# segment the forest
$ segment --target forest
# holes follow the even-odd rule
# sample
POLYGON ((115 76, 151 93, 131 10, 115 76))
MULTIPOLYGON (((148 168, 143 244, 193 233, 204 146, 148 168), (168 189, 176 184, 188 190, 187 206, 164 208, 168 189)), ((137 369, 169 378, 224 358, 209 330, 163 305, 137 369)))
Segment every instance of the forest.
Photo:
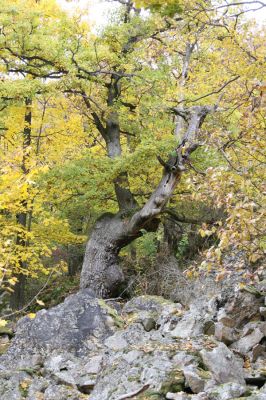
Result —
MULTIPOLYGON (((69 299, 89 293, 93 301, 110 308, 110 301, 117 301, 120 305, 141 298, 160 298, 189 307, 185 299, 189 287, 198 299, 198 281, 207 294, 209 281, 218 287, 228 285, 243 294, 257 296, 253 303, 266 294, 265 267, 266 242, 265 229, 265 197, 266 53, 266 5, 263 1, 191 0, 112 0, 103 2, 109 15, 98 25, 90 21, 90 10, 98 1, 79 9, 79 1, 69 1, 70 11, 55 0, 0 0, 0 328, 9 343, 19 317, 35 326, 43 314, 64 306, 69 299)), ((127 395, 92 391, 80 383, 75 386, 85 397, 72 397, 108 400, 129 399, 170 399, 187 400, 187 397, 171 397, 171 390, 159 392, 158 397, 144 397, 148 387, 145 380, 143 385, 128 391, 127 395)), ((20 397, 14 399, 73 399, 65 393, 53 396, 47 388, 43 397, 25 394, 29 386, 18 383, 20 397)), ((237 395, 205 398, 212 400, 239 399, 243 392, 237 395)), ((266 308, 260 303, 260 324, 265 320, 266 308)), ((0 399, 13 399, 1 391, 1 366, 0 361, 0 399)), ((261 338, 253 345, 265 347, 265 339, 261 338)), ((224 340, 225 347, 238 339, 224 340)), ((191 385, 187 396, 196 396, 191 385)), ((222 288, 216 290, 220 297, 224 293, 222 288)), ((8 347, 0 341, 0 350, 8 347)), ((221 307, 228 301, 219 299, 221 307)), ((246 324, 252 316, 245 314, 246 324)))
POLYGON ((262 8, 261 2, 252 2, 244 10, 242 4, 230 6, 223 4, 212 6, 210 2, 151 2, 136 3, 121 1, 122 6, 109 24, 97 35, 79 15, 70 17, 53 1, 1 1, 1 126, 1 171, 0 190, 1 290, 10 293, 12 308, 24 306, 27 282, 47 277, 52 269, 76 275, 82 264, 83 246, 89 234, 90 239, 80 284, 111 294, 116 291, 124 278, 117 262, 120 250, 145 274, 145 261, 148 265, 160 250, 181 258, 188 254, 191 261, 200 253, 204 259, 200 265, 188 265, 187 274, 192 275, 200 269, 215 270, 220 274, 226 273, 220 266, 223 253, 233 246, 245 251, 249 261, 254 264, 265 255, 263 180, 265 176, 265 29, 246 17, 247 11, 262 8), (148 8, 151 12, 143 14, 139 7, 148 8), (96 220, 100 228, 94 230, 96 220))

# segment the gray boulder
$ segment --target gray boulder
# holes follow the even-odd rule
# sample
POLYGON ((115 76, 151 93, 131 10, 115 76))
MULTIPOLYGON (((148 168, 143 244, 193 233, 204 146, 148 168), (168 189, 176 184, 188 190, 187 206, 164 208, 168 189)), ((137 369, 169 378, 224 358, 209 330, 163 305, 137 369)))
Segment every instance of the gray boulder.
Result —
MULTIPOLYGON (((55 385, 50 385, 45 391, 43 397, 39 400, 80 400, 84 399, 89 398, 87 395, 85 398, 84 394, 82 397, 82 395, 79 391, 74 388, 69 387, 62 385, 57 385, 53 384, 55 385)), ((37 399, 33 399, 35 400, 39 399, 38 398, 37 399)))
POLYGON ((103 340, 114 333, 121 320, 117 314, 116 310, 109 306, 103 301, 93 297, 89 289, 85 289, 75 294, 70 296, 61 304, 48 310, 42 310, 37 313, 34 319, 27 317, 22 318, 18 323, 15 337, 7 352, 0 359, 0 369, 4 369, 8 365, 9 369, 13 365, 15 368, 22 367, 34 368, 43 361, 39 358, 54 353, 67 352, 81 356, 92 353, 102 344, 103 340))
POLYGON ((234 328, 224 325, 224 323, 222 322, 217 322, 215 325, 215 337, 220 341, 221 341, 227 345, 229 345, 236 341, 237 339, 237 335, 234 328))
POLYGON ((262 303, 262 298, 255 295, 255 294, 244 291, 239 291, 232 294, 228 298, 224 307, 219 310, 218 317, 218 321, 224 323, 224 325, 231 327, 241 328, 246 321, 251 319, 255 317, 260 318, 259 310, 262 303))
POLYGON ((244 394, 246 390, 246 387, 237 383, 233 382, 229 382, 222 385, 217 386, 214 388, 207 391, 208 396, 210 400, 230 400, 236 398, 238 398, 244 394))
POLYGON ((4 372, 0 372, 0 400, 23 400, 23 395, 27 390, 31 382, 31 376, 23 371, 15 371, 17 372, 7 370, 4 372))
POLYGON ((232 382, 238 383, 245 386, 245 381, 244 377, 243 364, 241 361, 236 358, 232 351, 229 350, 225 344, 221 343, 211 351, 208 351, 204 349, 200 351, 203 361, 206 367, 211 371, 216 382, 221 384, 225 383, 232 382))
POLYGON ((186 386, 190 388, 193 393, 199 393, 204 391, 206 384, 206 382, 212 378, 212 377, 211 373, 207 371, 201 370, 192 365, 185 367, 183 370, 184 373, 186 386))
POLYGON ((247 353, 255 346, 260 343, 261 340, 265 337, 266 331, 266 322, 264 322, 258 321, 260 322, 251 323, 247 324, 243 329, 243 333, 241 338, 237 341, 231 345, 231 348, 245 355, 247 353))

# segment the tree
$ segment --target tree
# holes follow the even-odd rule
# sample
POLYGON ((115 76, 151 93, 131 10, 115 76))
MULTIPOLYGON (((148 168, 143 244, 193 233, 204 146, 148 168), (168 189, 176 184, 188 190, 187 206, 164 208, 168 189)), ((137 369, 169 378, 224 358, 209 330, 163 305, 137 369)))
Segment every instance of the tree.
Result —
MULTIPOLYGON (((190 161, 190 154, 197 149, 201 142, 205 142, 210 147, 210 140, 200 133, 200 129, 206 117, 216 111, 218 107, 220 92, 229 97, 223 102, 228 105, 234 103, 239 104, 239 98, 234 98, 231 93, 233 83, 241 79, 245 80, 259 76, 256 68, 261 61, 257 59, 252 63, 252 57, 248 50, 244 50, 238 40, 242 40, 241 35, 245 36, 245 28, 239 28, 232 23, 225 22, 223 17, 217 21, 215 12, 212 8, 206 20, 206 14, 195 19, 195 11, 192 7, 187 16, 175 17, 173 22, 166 19, 159 29, 144 35, 140 33, 129 36, 128 43, 152 42, 150 46, 154 46, 161 57, 169 58, 170 64, 174 57, 171 51, 177 43, 173 37, 179 25, 175 22, 181 19, 180 25, 186 31, 185 35, 187 44, 181 54, 182 58, 179 102, 180 106, 170 108, 176 116, 176 124, 175 133, 179 142, 171 158, 166 163, 159 159, 164 168, 163 177, 149 199, 143 207, 131 215, 123 216, 123 204, 115 218, 109 215, 98 221, 95 232, 91 236, 87 246, 81 279, 81 287, 91 286, 99 295, 113 294, 122 278, 118 265, 117 255, 120 249, 140 235, 143 229, 152 230, 157 228, 158 218, 163 211, 168 200, 172 197, 175 188, 190 161), (256 71, 249 71, 250 75, 239 75, 226 54, 230 47, 234 54, 247 51, 247 57, 241 58, 244 65, 247 64, 256 71), (214 63, 219 57, 226 66, 218 71, 214 63), (200 105, 203 99, 212 99, 211 105, 200 105), (212 42, 211 52, 203 48, 212 42), (155 40, 164 45, 160 47, 154 45, 155 40), (204 54, 207 59, 198 61, 204 54), (213 70, 213 81, 209 76, 213 70), (210 81, 206 84, 206 73, 210 81), (187 85, 188 76, 191 82, 187 85), (229 91, 223 90, 228 88, 231 84, 229 91), (226 37, 230 38, 226 44, 226 37), (238 32, 239 38, 235 39, 238 32)), ((213 154, 213 162, 222 165, 218 155, 213 154)), ((116 92, 114 86, 113 90, 116 94, 116 100, 122 92, 121 86, 116 92)), ((175 94, 168 85, 172 104, 175 94)), ((133 52, 133 48, 126 44, 122 50, 122 55, 128 47, 133 52)), ((117 131, 121 130, 118 125, 118 119, 116 114, 115 124, 117 131)), ((107 136, 111 144, 115 143, 107 130, 107 136)), ((158 59, 153 57, 153 62, 158 64, 158 59)), ((118 76, 116 80, 121 81, 123 76, 118 76)), ((238 85, 238 96, 242 93, 238 85)), ((175 70, 172 64, 169 70, 175 70)), ((213 134, 214 141, 218 135, 213 134)), ((166 72, 165 65, 161 64, 166 72)))
POLYGON ((53 166, 56 160, 58 164, 63 163, 65 158, 73 149, 76 142, 71 139, 74 131, 76 135, 76 140, 83 135, 82 124, 75 114, 66 109, 65 98, 54 98, 53 88, 44 87, 34 80, 9 79, 7 75, 0 85, 0 90, 2 101, 2 130, 0 150, 1 158, 0 166, 1 174, 0 181, 1 201, 0 205, 1 247, 0 257, 1 267, 1 288, 11 293, 11 307, 15 309, 21 308, 25 301, 25 290, 27 278, 34 278, 49 274, 46 261, 56 247, 63 244, 75 244, 83 240, 70 231, 69 224, 65 217, 56 210, 53 190, 48 194, 42 182, 43 173, 53 166), (64 132, 64 145, 62 145, 62 132, 64 132), (62 158, 57 157, 59 147, 62 158), (70 130, 71 134, 66 133, 70 130))

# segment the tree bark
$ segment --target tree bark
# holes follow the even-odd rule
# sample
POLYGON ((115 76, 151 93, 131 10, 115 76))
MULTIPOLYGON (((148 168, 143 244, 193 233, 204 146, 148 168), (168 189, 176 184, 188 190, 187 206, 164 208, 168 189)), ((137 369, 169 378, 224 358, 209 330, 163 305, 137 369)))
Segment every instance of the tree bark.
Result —
POLYGON ((157 229, 158 225, 158 218, 156 218, 162 211, 170 198, 185 169, 185 165, 188 161, 189 155, 198 147, 194 145, 188 148, 182 156, 181 147, 178 148, 176 157, 171 157, 167 163, 164 163, 164 170, 162 178, 153 194, 144 206, 130 217, 124 216, 122 212, 114 216, 111 214, 105 215, 98 220, 90 238, 87 244, 81 275, 81 288, 88 287, 93 290, 96 296, 101 297, 117 296, 119 293, 119 286, 123 283, 124 277, 119 265, 119 259, 118 257, 120 249, 127 245, 142 235, 141 230, 153 231, 157 229))
MULTIPOLYGON (((123 172, 114 180, 114 186, 119 209, 119 213, 115 216, 108 214, 98 220, 87 244, 81 275, 81 288, 88 287, 94 291, 96 296, 105 297, 119 295, 119 286, 123 283, 124 277, 119 265, 119 250, 143 234, 140 230, 156 230, 158 225, 158 217, 172 195, 189 159, 189 155, 197 148, 196 139, 197 133, 207 114, 211 112, 214 108, 205 106, 196 106, 189 108, 180 107, 171 109, 178 121, 184 121, 187 128, 185 133, 180 127, 174 132, 177 137, 181 133, 180 145, 176 150, 176 155, 165 162, 159 157, 157 158, 164 168, 162 179, 146 204, 139 210, 135 199, 130 190, 127 172, 123 172)), ((105 85, 107 89, 107 106, 110 111, 105 120, 92 110, 89 98, 83 92, 83 98, 92 115, 96 127, 106 143, 107 153, 110 158, 120 157, 122 153, 120 138, 120 129, 118 112, 113 109, 121 94, 121 80, 123 75, 119 70, 119 66, 114 66, 112 70, 117 71, 112 74, 109 83, 105 85)), ((182 74, 183 84, 185 84, 188 72, 189 61, 195 45, 188 43, 186 49, 182 74)), ((123 47, 121 55, 129 54, 142 35, 132 35, 123 47)))
MULTIPOLYGON (((24 120, 23 141, 23 154, 21 166, 22 171, 25 176, 29 173, 28 158, 28 149, 31 144, 31 131, 32 111, 31 109, 32 101, 29 97, 25 101, 25 105, 26 107, 24 120)), ((24 273, 19 273, 16 275, 17 281, 13 288, 13 292, 10 299, 10 305, 12 309, 19 309, 24 305, 25 301, 25 295, 26 277, 24 273)), ((23 211, 17 214, 16 217, 17 222, 25 231, 27 228, 27 223, 29 214, 26 210, 27 206, 27 201, 22 199, 21 203, 21 207, 23 211)), ((26 247, 27 243, 23 234, 17 234, 16 244, 19 246, 26 247)), ((19 259, 19 267, 21 271, 27 269, 27 266, 25 262, 19 259)))
MULTIPOLYGON (((184 95, 184 88, 186 84, 188 78, 188 74, 189 70, 190 60, 196 44, 196 42, 191 43, 187 41, 185 52, 183 56, 183 63, 180 82, 181 94, 179 97, 179 102, 181 103, 185 100, 184 95)), ((179 143, 180 142, 181 144, 182 139, 185 129, 186 125, 185 121, 180 115, 176 115, 175 128, 175 129, 174 133, 179 143)))

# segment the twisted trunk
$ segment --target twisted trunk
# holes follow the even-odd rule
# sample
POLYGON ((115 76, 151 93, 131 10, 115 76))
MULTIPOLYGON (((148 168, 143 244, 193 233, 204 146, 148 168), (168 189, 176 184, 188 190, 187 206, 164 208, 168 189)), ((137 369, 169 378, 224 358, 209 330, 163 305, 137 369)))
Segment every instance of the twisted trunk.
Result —
MULTIPOLYGON (((165 166, 162 178, 155 191, 145 205, 139 210, 134 213, 132 217, 127 217, 120 213, 114 216, 110 214, 105 215, 98 220, 90 238, 87 244, 81 276, 81 288, 88 287, 93 290, 96 296, 102 297, 117 296, 119 293, 119 289, 124 279, 123 274, 119 266, 119 261, 118 257, 120 249, 127 245, 142 235, 141 230, 153 231, 157 229, 158 225, 158 219, 156 218, 161 212, 169 199, 172 195, 176 185, 179 181, 189 154, 185 154, 182 158, 181 154, 178 158, 178 163, 171 160, 165 166)), ((195 145, 191 150, 191 152, 195 149, 195 145)))
MULTIPOLYGON (((198 131, 208 113, 215 111, 215 107, 201 106, 195 106, 190 108, 182 109, 177 108, 171 109, 175 114, 185 119, 187 126, 187 130, 183 137, 182 143, 175 150, 175 154, 165 163, 159 156, 158 159, 164 168, 162 178, 154 192, 144 206, 139 210, 136 209, 136 203, 128 187, 120 186, 120 179, 127 179, 127 175, 119 176, 115 184, 115 188, 118 201, 120 208, 120 212, 115 216, 108 214, 99 219, 91 236, 87 244, 86 251, 81 274, 81 288, 88 287, 94 291, 96 296, 105 297, 117 295, 124 278, 120 268, 118 257, 120 249, 129 244, 138 237, 142 235, 141 229, 150 230, 156 230, 158 226, 158 217, 171 197, 189 161, 190 154, 197 149, 198 145, 196 142, 198 131), (129 211, 134 214, 130 217, 125 214, 129 215, 129 211)), ((110 157, 110 149, 116 150, 115 155, 121 155, 120 136, 119 125, 114 114, 112 116, 112 130, 105 130, 105 134, 109 132, 108 137, 104 136, 110 157), (108 141, 112 141, 112 146, 110 146, 108 141)))
POLYGON ((140 235, 137 235, 130 237, 126 234, 126 223, 119 214, 115 216, 111 214, 105 214, 97 221, 86 247, 84 261, 81 276, 81 288, 89 287, 94 291, 96 295, 100 297, 115 296, 119 295, 120 286, 124 280, 123 272, 119 267, 118 255, 121 248, 125 246, 140 235))
MULTIPOLYGON (((185 169, 185 165, 189 160, 189 155, 197 148, 196 135, 207 114, 212 111, 212 107, 202 106, 196 106, 189 109, 182 107, 172 109, 176 117, 177 127, 175 131, 176 138, 180 137, 179 146, 176 150, 176 155, 165 162, 158 156, 159 161, 164 167, 162 179, 146 204, 139 211, 137 203, 130 190, 127 171, 119 173, 114 182, 114 187, 119 208, 119 212, 116 216, 108 214, 98 220, 87 244, 81 275, 81 288, 88 287, 94 291, 96 296, 104 297, 115 296, 119 293, 119 287, 123 281, 123 274, 119 267, 119 262, 118 258, 120 249, 129 244, 138 237, 142 235, 141 230, 156 230, 158 226, 158 217, 163 210, 167 202, 170 198, 185 169)), ((111 75, 110 80, 105 86, 107 90, 107 97, 106 102, 110 113, 104 118, 91 108, 90 100, 83 91, 83 98, 92 115, 95 125, 105 142, 108 156, 112 158, 120 157, 122 153, 120 136, 121 132, 119 122, 119 117, 115 107, 117 102, 121 97, 121 80, 123 75, 119 65, 113 68, 115 72, 111 75)), ((184 65, 182 73, 183 87, 187 78, 189 63, 195 44, 188 43, 184 57, 184 65)), ((142 35, 133 33, 122 48, 121 55, 124 56, 132 51, 136 43, 141 39, 142 35)))

